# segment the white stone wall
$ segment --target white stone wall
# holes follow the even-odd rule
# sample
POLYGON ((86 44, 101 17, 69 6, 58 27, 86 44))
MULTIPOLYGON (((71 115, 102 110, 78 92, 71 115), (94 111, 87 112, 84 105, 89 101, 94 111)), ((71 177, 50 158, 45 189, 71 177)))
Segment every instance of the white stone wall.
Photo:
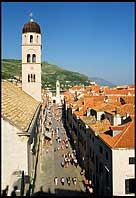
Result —
POLYGON ((1 161, 2 169, 1 174, 2 189, 6 187, 6 185, 9 185, 10 188, 12 184, 12 173, 15 171, 20 170, 24 170, 25 174, 29 173, 28 172, 28 168, 27 149, 27 138, 25 137, 19 137, 16 133, 20 131, 8 122, 2 119, 2 123, 1 121, 2 127, 1 136, 2 152, 1 161))
POLYGON ((32 43, 30 43, 30 35, 34 36, 33 37, 33 45, 39 45, 37 44, 41 45, 41 34, 36 33, 32 32, 30 33, 23 33, 22 36, 22 45, 27 45, 25 44, 30 45, 28 44, 32 45, 32 43))
POLYGON ((119 114, 115 114, 113 117, 113 124, 114 126, 122 124, 121 123, 121 116, 119 114))
POLYGON ((22 34, 22 89, 27 93, 37 100, 41 102, 41 34, 33 33, 26 33, 22 34), (35 82, 28 82, 28 74, 35 74, 35 82), (32 55, 35 54, 36 56, 36 62, 32 62, 32 55), (30 57, 30 62, 27 62, 27 54, 30 54, 31 58, 30 57), (30 43, 30 35, 34 36, 33 37, 33 41, 34 42, 30 43))
POLYGON ((97 112, 97 121, 100 121, 101 119, 101 115, 105 113, 103 112, 97 112))
POLYGON ((60 83, 58 79, 56 82, 56 104, 61 104, 60 91, 60 83))
POLYGON ((41 65, 39 64, 35 64, 31 65, 27 64, 22 64, 22 89, 27 93, 37 100, 37 101, 41 101, 41 65), (28 74, 35 74, 35 76, 36 82, 29 82, 28 84, 28 74))
POLYGON ((32 54, 36 54, 36 63, 40 64, 39 63, 41 64, 41 46, 40 45, 36 46, 30 45, 29 46, 25 45, 27 46, 22 46, 22 63, 27 64, 27 55, 28 54, 30 54, 31 56, 30 63, 28 63, 29 64, 33 64, 31 65, 36 64, 32 62, 32 58, 32 54))
POLYGON ((98 194, 99 195, 103 195, 107 196, 109 195, 106 189, 108 186, 106 186, 106 172, 108 169, 109 182, 108 184, 110 188, 111 190, 111 180, 112 168, 111 164, 112 154, 110 148, 105 145, 104 142, 99 139, 97 135, 96 137, 93 132, 88 130, 88 148, 87 152, 89 152, 89 165, 88 163, 90 174, 90 178, 93 182, 95 184, 95 188, 98 194), (101 163, 103 168, 103 172, 101 176, 99 173, 99 171, 100 163, 101 163), (97 173, 96 162, 96 158, 97 156, 98 171, 97 173), (93 150, 94 152, 94 160, 90 158, 93 156, 93 150), (100 151, 100 146, 102 149, 102 154, 100 151), (108 156, 108 158, 106 158, 106 157, 106 152, 108 156), (91 157, 90 154, 90 148, 91 150, 91 157), (94 174, 94 179, 96 180, 93 180, 93 176, 94 174), (90 136, 91 134, 91 138, 90 136), (99 185, 98 183, 99 181, 99 185))
POLYGON ((112 163, 113 177, 113 195, 116 196, 134 196, 134 194, 125 194, 125 179, 134 178, 135 176, 135 165, 133 164, 129 164, 129 157, 133 157, 135 156, 134 151, 134 149, 114 149, 113 151, 112 149, 113 156, 112 154, 112 159, 113 165, 112 163))

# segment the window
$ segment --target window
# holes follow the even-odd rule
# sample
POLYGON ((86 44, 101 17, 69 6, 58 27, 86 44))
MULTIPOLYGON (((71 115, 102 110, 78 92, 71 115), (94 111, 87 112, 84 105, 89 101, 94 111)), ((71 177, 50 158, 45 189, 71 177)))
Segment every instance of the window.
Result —
POLYGON ((99 164, 99 174, 102 175, 103 171, 103 167, 101 161, 99 164))
POLYGON ((135 193, 135 179, 126 179, 125 182, 125 190, 126 194, 135 193))
POLYGON ((101 145, 99 148, 100 153, 102 154, 103 153, 103 149, 101 145))
POLYGON ((91 151, 92 151, 90 146, 90 158, 91 158, 92 152, 91 151))
POLYGON ((30 62, 30 54, 27 54, 27 62, 30 62))
POLYGON ((34 53, 32 56, 32 62, 36 62, 36 55, 34 53))
POLYGON ((31 82, 33 82, 33 75, 31 73, 31 82))
POLYGON ((37 44, 38 42, 38 35, 37 37, 37 44))
POLYGON ((24 41, 26 44, 26 35, 24 35, 24 41))
POLYGON ((90 135, 90 140, 91 138, 91 133, 90 135))
POLYGON ((129 164, 135 164, 135 157, 129 157, 129 164))
POLYGON ((92 160, 94 163, 94 150, 92 153, 92 160))
POLYGON ((106 150, 106 160, 108 160, 108 152, 106 150))
POLYGON ((87 142, 85 140, 84 142, 84 147, 85 151, 87 147, 87 142))
POLYGON ((101 121, 105 119, 105 114, 102 114, 101 117, 101 121))
POLYGON ((33 35, 30 35, 30 43, 33 43, 33 35))
POLYGON ((28 82, 30 82, 30 75, 28 73, 28 82))
POLYGON ((98 157, 96 155, 96 172, 98 172, 98 157))
POLYGON ((34 83, 35 81, 35 74, 33 75, 34 79, 34 83))
POLYGON ((106 171, 106 186, 109 186, 109 174, 107 170, 106 171))

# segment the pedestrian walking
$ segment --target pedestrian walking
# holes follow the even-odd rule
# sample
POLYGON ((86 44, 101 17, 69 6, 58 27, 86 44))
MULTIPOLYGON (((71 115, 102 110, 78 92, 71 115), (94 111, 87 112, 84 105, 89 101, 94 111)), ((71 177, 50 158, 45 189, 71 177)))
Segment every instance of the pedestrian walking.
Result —
POLYGON ((67 180, 68 185, 70 186, 70 177, 68 177, 67 180))
POLYGON ((32 185, 30 183, 29 188, 26 192, 26 197, 30 197, 32 188, 32 185))
POLYGON ((16 186, 14 186, 14 188, 12 192, 11 193, 11 197, 16 197, 16 190, 19 188, 16 186))
POLYGON ((77 167, 78 163, 76 157, 74 160, 74 163, 77 169, 77 167))
POLYGON ((54 182, 57 187, 58 182, 58 178, 56 177, 55 176, 54 181, 54 182))
POLYGON ((48 151, 48 147, 46 150, 46 153, 48 153, 49 149, 48 151))
POLYGON ((67 163, 68 161, 68 165, 70 165, 70 158, 68 158, 67 163))
POLYGON ((2 197, 7 197, 8 195, 8 190, 9 186, 5 186, 7 187, 2 191, 2 197))
POLYGON ((73 183, 76 187, 77 179, 75 176, 73 179, 73 183))
POLYGON ((68 143, 65 144, 66 150, 68 147, 68 143))
POLYGON ((85 169, 82 169, 80 173, 80 174, 82 177, 85 173, 85 169))
POLYGON ((65 164, 63 160, 61 163, 62 168, 63 166, 63 169, 65 164))
POLYGON ((64 181, 65 181, 63 176, 61 179, 62 186, 63 184, 64 186, 64 181))

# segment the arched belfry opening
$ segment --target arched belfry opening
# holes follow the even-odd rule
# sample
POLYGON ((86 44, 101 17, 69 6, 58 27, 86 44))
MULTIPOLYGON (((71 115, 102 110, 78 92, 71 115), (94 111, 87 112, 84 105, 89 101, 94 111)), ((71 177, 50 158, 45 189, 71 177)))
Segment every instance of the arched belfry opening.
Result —
POLYGON ((32 57, 32 62, 36 62, 36 54, 33 54, 32 57))
POLYGON ((30 35, 30 43, 33 43, 33 35, 30 35))

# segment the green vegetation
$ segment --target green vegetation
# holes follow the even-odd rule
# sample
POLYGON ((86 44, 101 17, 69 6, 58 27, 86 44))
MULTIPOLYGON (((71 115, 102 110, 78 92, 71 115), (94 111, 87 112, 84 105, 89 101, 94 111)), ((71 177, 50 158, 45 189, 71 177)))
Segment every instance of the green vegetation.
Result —
MULTIPOLYGON (((84 75, 77 72, 74 72, 66 70, 56 65, 49 64, 48 62, 43 62, 42 65, 42 86, 43 88, 47 88, 53 90, 57 89, 56 88, 56 80, 59 80, 61 85, 61 88, 65 90, 66 89, 75 85, 87 85, 91 82, 90 81, 87 76, 84 75)), ((21 77, 21 60, 3 59, 1 63, 2 63, 2 79, 16 79, 16 77, 21 77)))

